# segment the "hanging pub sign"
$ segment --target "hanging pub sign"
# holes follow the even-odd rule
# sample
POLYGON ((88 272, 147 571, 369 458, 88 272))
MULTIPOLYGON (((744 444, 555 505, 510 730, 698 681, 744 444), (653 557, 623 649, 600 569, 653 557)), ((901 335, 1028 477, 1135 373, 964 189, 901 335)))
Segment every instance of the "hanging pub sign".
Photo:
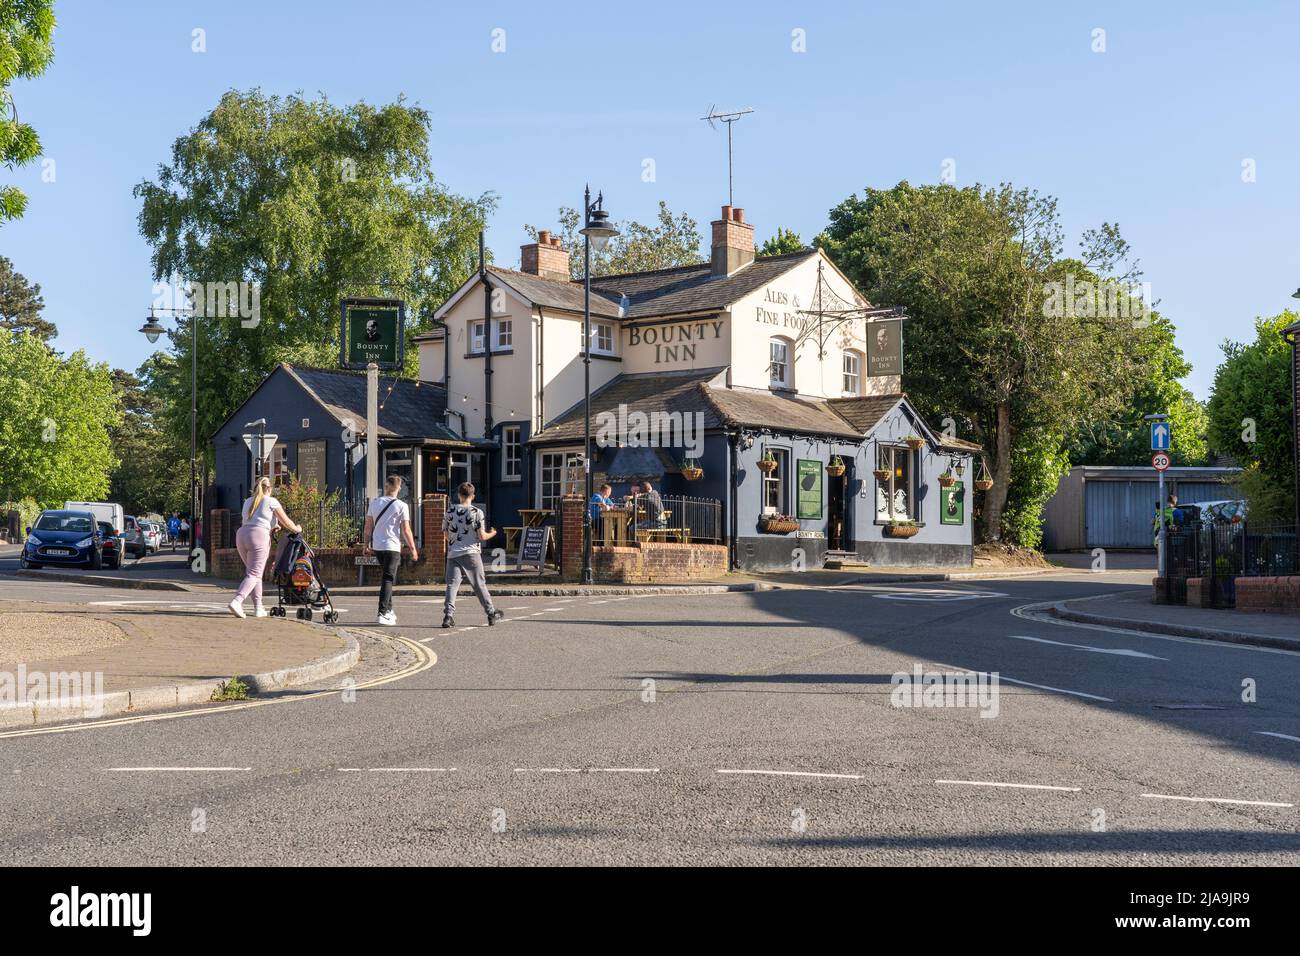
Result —
POLYGON ((960 525, 964 523, 965 505, 964 482, 958 481, 949 487, 940 489, 940 519, 942 524, 960 525))
POLYGON ((381 369, 400 369, 404 360, 404 334, 406 307, 402 299, 350 298, 341 301, 340 367, 347 369, 365 369, 371 361, 381 369))
POLYGON ((901 376, 903 371, 902 330, 902 319, 868 322, 866 333, 868 377, 889 376, 901 376))

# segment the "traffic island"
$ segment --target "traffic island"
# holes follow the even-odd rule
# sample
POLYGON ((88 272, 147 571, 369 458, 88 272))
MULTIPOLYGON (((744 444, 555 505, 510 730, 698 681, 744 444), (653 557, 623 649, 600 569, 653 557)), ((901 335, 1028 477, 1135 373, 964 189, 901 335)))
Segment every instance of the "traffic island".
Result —
POLYGON ((222 608, 155 602, 145 608, 123 603, 114 607, 21 601, 0 601, 0 728, 19 728, 209 703, 224 682, 237 677, 256 695, 323 680, 350 670, 359 658, 359 642, 346 629, 273 618, 235 619, 222 608))
POLYGON ((1062 601, 1044 608, 1055 617, 1072 622, 1137 630, 1157 634, 1295 650, 1300 650, 1300 616, 1277 614, 1244 614, 1240 611, 1165 604, 1152 604, 1147 593, 1139 590, 1062 601))

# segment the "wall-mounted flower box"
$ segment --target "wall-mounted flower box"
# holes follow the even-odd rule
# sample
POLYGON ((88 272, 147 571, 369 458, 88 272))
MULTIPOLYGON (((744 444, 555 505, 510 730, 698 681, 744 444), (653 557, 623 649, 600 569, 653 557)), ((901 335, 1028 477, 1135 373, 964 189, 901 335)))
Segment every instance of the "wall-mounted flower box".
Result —
POLYGON ((883 525, 885 537, 904 539, 913 537, 918 534, 921 529, 919 525, 915 524, 901 523, 897 522, 883 525))

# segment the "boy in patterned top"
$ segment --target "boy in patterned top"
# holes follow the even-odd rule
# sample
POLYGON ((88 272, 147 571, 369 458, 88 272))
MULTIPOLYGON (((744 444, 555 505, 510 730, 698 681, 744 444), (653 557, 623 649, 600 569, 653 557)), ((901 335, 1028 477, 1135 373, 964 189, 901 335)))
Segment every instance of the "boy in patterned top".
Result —
POLYGON ((442 628, 454 627, 455 602, 462 577, 466 578, 487 615, 489 625, 494 625, 504 617, 502 612, 494 608, 486 583, 481 556, 481 543, 496 536, 496 529, 486 529, 483 513, 473 505, 475 489, 471 482, 463 482, 458 489, 459 504, 448 509, 443 518, 443 530, 447 533, 446 587, 442 628))

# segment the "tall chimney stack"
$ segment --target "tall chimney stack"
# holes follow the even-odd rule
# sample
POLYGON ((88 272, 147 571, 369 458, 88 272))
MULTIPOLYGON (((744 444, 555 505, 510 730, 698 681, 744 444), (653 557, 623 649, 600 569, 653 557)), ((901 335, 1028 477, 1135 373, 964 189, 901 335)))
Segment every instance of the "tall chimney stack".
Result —
POLYGON ((561 244, 560 239, 546 230, 539 230, 536 242, 521 245, 521 271, 545 278, 566 282, 570 281, 569 256, 561 244))
POLYGON ((721 218, 712 223, 712 274, 716 276, 730 275, 755 259, 754 230, 752 225, 745 223, 742 208, 725 205, 721 207, 721 218))

